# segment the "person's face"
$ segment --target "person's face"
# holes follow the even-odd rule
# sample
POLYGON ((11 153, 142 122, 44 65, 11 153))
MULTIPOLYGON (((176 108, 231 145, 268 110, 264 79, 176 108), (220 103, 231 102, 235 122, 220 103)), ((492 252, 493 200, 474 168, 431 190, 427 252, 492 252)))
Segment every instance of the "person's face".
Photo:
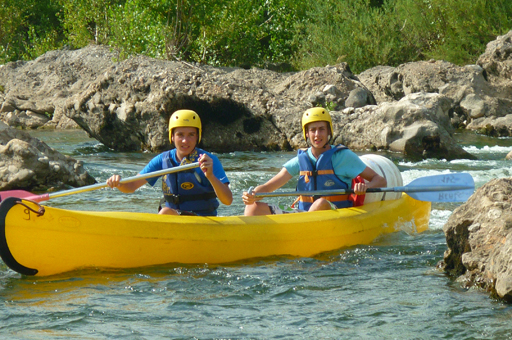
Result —
POLYGON ((307 136, 313 148, 321 148, 329 142, 329 137, 330 133, 328 123, 324 121, 319 121, 321 122, 316 122, 310 123, 306 126, 307 130, 307 136))
POLYGON ((176 147, 178 153, 185 156, 189 154, 193 151, 196 146, 198 139, 198 132, 197 128, 193 127, 179 127, 174 129, 173 128, 172 140, 176 147))

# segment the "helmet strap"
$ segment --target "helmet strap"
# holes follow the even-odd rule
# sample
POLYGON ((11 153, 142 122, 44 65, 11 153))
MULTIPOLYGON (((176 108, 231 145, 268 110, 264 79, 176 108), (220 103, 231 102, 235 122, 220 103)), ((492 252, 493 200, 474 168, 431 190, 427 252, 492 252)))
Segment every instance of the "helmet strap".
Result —
POLYGON ((331 145, 333 139, 332 135, 329 135, 328 141, 324 146, 324 148, 327 148, 328 145, 331 145))

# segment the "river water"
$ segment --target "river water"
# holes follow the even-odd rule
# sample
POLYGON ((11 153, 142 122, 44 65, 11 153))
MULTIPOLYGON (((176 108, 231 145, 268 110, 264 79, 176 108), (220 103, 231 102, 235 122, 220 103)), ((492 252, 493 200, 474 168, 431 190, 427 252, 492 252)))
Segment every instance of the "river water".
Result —
MULTIPOLYGON (((338 250, 312 258, 277 257, 225 265, 173 265, 110 272, 94 270, 81 271, 50 277, 25 277, 10 270, 0 260, 0 337, 14 339, 163 339, 447 339, 512 339, 512 307, 489 297, 487 293, 476 289, 465 289, 435 268, 447 247, 442 227, 458 203, 433 204, 429 230, 420 234, 395 233, 383 236, 371 244, 338 250)), ((395 154, 381 153, 394 161, 401 170, 405 184, 419 177, 449 172, 470 172, 478 188, 493 178, 512 177, 511 162, 503 160, 512 147, 512 138, 497 139, 465 133, 456 136, 467 151, 477 156, 478 160, 447 161, 430 159, 418 162, 407 161, 395 154)), ((104 181, 115 172, 125 177, 134 176, 155 155, 144 153, 118 153, 108 149, 81 131, 36 131, 31 133, 59 151, 83 161, 88 171, 99 181, 104 181)), ((232 206, 220 206, 220 215, 235 215, 244 212, 240 194, 249 187, 266 181, 279 171, 284 162, 294 156, 294 152, 237 152, 218 155, 231 182, 234 199, 232 206)), ((157 185, 154 189, 146 185, 130 196, 108 188, 54 199, 44 204, 67 209, 82 210, 112 210, 156 212, 157 203, 161 195, 157 185)), ((290 199, 281 198, 274 201, 287 204, 290 199)), ((294 189, 291 182, 286 188, 294 189)))

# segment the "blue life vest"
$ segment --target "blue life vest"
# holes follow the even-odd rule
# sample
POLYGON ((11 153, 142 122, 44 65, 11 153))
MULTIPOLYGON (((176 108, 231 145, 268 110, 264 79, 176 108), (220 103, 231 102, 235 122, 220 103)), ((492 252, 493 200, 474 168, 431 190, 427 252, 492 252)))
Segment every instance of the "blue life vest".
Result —
MULTIPOLYGON (((307 151, 299 150, 298 155, 300 170, 300 176, 298 181, 297 190, 302 191, 345 189, 349 189, 349 186, 335 175, 331 159, 335 152, 347 149, 347 147, 340 144, 321 154, 317 161, 315 166, 308 155, 307 151)), ((349 200, 349 195, 321 196, 301 196, 298 197, 299 209, 308 211, 314 201, 318 198, 322 197, 328 200, 334 204, 339 208, 349 207, 353 206, 353 202, 349 200)))
MULTIPOLYGON (((162 188, 167 207, 182 211, 189 211, 202 216, 216 216, 219 204, 214 189, 204 174, 199 175, 194 169, 190 170, 164 175, 162 179, 162 188)), ((170 156, 170 151, 163 154, 162 167, 164 169, 179 166, 170 156)), ((205 153, 203 149, 196 148, 197 154, 205 153)), ((193 162, 198 162, 197 157, 193 162)))

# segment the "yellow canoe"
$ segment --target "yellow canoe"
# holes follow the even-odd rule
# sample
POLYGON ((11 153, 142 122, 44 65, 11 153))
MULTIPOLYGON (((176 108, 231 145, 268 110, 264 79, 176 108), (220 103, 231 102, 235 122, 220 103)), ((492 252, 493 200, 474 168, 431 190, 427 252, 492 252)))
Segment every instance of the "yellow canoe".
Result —
POLYGON ((288 255, 300 257, 310 257, 320 253, 361 244, 369 244, 379 235, 405 229, 420 233, 428 228, 431 203, 414 200, 405 194, 400 199, 375 202, 359 207, 329 211, 253 217, 237 216, 217 217, 171 216, 143 213, 72 211, 44 206, 45 212, 40 216, 27 208, 39 209, 37 204, 10 197, 0 203, 0 256, 10 268, 24 275, 46 276, 84 268, 116 269, 129 268, 175 263, 187 264, 206 263, 227 263, 246 259, 280 255, 288 255))

